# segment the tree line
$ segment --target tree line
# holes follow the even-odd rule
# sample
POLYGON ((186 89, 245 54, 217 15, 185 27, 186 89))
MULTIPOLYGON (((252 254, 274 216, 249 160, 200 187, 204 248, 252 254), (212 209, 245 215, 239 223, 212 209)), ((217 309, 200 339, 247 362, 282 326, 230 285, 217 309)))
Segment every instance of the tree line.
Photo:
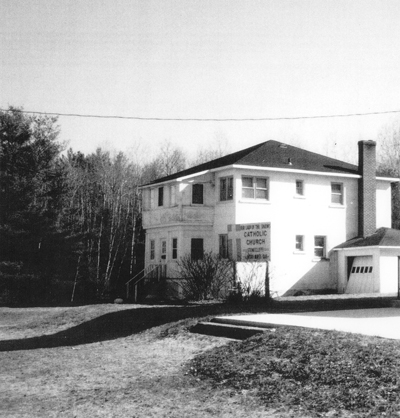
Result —
MULTIPOLYGON (((161 148, 159 154, 147 163, 141 163, 141 155, 136 155, 135 162, 120 151, 115 155, 99 148, 93 153, 86 155, 69 149, 66 153, 58 139, 60 131, 56 117, 26 115, 21 109, 11 107, 6 111, 0 112, 0 301, 33 304, 43 303, 84 302, 112 298, 122 294, 124 283, 143 269, 144 235, 141 224, 141 196, 139 186, 155 179, 224 155, 227 149, 217 138, 215 147, 199 150, 194 160, 189 161, 183 152, 167 141, 161 148)), ((380 168, 389 174, 400 175, 400 122, 384 129, 379 139, 378 158, 380 168)), ((394 227, 400 228, 400 200, 398 187, 393 189, 393 211, 394 227)))
MULTIPOLYGON (((148 163, 135 163, 121 152, 114 155, 99 148, 93 153, 87 155, 69 149, 66 153, 57 138, 60 132, 56 117, 26 115, 21 109, 10 107, 8 111, 0 111, 0 172, 0 298, 18 303, 56 303, 72 301, 88 301, 111 298, 121 294, 125 282, 143 268, 144 234, 141 225, 141 198, 139 186, 160 177, 174 173, 186 167, 187 159, 184 153, 167 141, 161 148, 159 154, 148 163)), ((223 155, 220 149, 200 151, 192 164, 223 155)), ((140 161, 142 156, 136 156, 135 160, 140 161)))

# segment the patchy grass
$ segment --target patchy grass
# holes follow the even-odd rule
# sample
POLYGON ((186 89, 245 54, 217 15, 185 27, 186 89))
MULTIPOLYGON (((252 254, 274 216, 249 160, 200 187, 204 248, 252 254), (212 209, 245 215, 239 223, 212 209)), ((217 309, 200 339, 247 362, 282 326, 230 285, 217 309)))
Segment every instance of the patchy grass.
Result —
POLYGON ((232 388, 238 393, 248 392, 256 395, 269 408, 275 408, 283 412, 293 412, 295 416, 352 416, 363 417, 387 416, 391 417, 400 416, 400 342, 339 332, 310 330, 297 328, 283 327, 273 332, 267 332, 244 341, 232 343, 197 356, 190 364, 190 373, 195 376, 210 379, 215 388, 232 388))
MULTIPOLYGON (((157 417, 250 417, 255 418, 328 416, 335 417, 398 416, 400 375, 399 342, 332 332, 285 328, 238 343, 228 339, 192 334, 188 330, 200 317, 238 312, 244 308, 213 304, 203 304, 188 306, 104 305, 61 308, 0 308, 0 415, 11 418, 34 417, 129 417, 134 418, 157 417)), ((261 311, 263 307, 246 307, 247 312, 261 311)))
POLYGON ((231 340, 193 334, 187 330, 194 322, 197 315, 222 313, 224 308, 212 304, 190 307, 111 305, 100 305, 72 308, 20 308, 13 310, 0 307, 0 329, 3 339, 0 343, 0 416, 9 418, 76 417, 128 417, 132 418, 163 417, 226 417, 239 418, 245 416, 257 418, 272 416, 255 397, 235 393, 229 388, 214 389, 204 381, 185 373, 185 364, 198 354, 227 343, 231 340))

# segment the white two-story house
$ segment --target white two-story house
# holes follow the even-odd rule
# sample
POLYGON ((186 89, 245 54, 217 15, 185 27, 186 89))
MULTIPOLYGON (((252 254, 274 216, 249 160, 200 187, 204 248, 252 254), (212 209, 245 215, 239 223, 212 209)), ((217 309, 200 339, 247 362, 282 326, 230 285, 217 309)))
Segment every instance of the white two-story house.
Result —
MULTIPOLYGON (((281 295, 289 295, 301 290, 338 290, 338 275, 336 266, 332 266, 329 261, 331 249, 360 235, 360 223, 365 223, 360 190, 363 177, 363 168, 272 140, 157 180, 142 187, 143 205, 143 226, 146 232, 145 266, 163 265, 165 276, 171 278, 179 276, 176 263, 179 258, 188 253, 197 259, 205 251, 210 251, 242 262, 246 260, 269 262, 271 292, 281 295)), ((391 227, 391 184, 395 179, 376 174, 373 166, 373 193, 376 199, 373 216, 377 222, 371 228, 391 227)), ((371 160, 361 158, 365 167, 375 163, 375 142, 362 140, 359 144, 359 152, 373 155, 371 160)))

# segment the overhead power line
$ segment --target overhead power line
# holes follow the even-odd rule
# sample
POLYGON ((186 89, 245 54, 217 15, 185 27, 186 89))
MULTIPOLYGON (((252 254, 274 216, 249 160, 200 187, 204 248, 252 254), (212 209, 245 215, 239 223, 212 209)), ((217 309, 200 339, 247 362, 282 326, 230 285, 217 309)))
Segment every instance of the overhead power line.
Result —
MULTIPOLYGON (((349 117, 360 116, 377 115, 395 113, 400 113, 400 110, 359 113, 325 115, 304 116, 284 117, 275 117, 253 118, 173 118, 151 117, 128 116, 110 115, 100 115, 84 114, 68 113, 46 112, 23 110, 21 110, 22 113, 44 115, 52 116, 69 117, 91 118, 108 119, 121 119, 128 120, 151 121, 166 121, 189 122, 235 122, 258 121, 270 121, 289 120, 312 119, 330 118, 349 117)), ((8 109, 0 109, 0 111, 11 111, 8 109)))

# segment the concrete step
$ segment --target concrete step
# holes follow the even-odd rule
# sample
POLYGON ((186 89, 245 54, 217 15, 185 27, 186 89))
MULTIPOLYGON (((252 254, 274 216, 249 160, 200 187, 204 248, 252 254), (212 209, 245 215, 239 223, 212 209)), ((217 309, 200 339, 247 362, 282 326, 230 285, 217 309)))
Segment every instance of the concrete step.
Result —
POLYGON ((392 300, 391 305, 391 306, 396 308, 400 308, 400 299, 396 299, 398 300, 392 300))
POLYGON ((259 327, 243 325, 222 323, 213 321, 211 322, 200 322, 190 329, 191 332, 196 333, 214 336, 221 337, 236 339, 241 340, 246 339, 256 334, 263 333, 268 329, 259 327))

